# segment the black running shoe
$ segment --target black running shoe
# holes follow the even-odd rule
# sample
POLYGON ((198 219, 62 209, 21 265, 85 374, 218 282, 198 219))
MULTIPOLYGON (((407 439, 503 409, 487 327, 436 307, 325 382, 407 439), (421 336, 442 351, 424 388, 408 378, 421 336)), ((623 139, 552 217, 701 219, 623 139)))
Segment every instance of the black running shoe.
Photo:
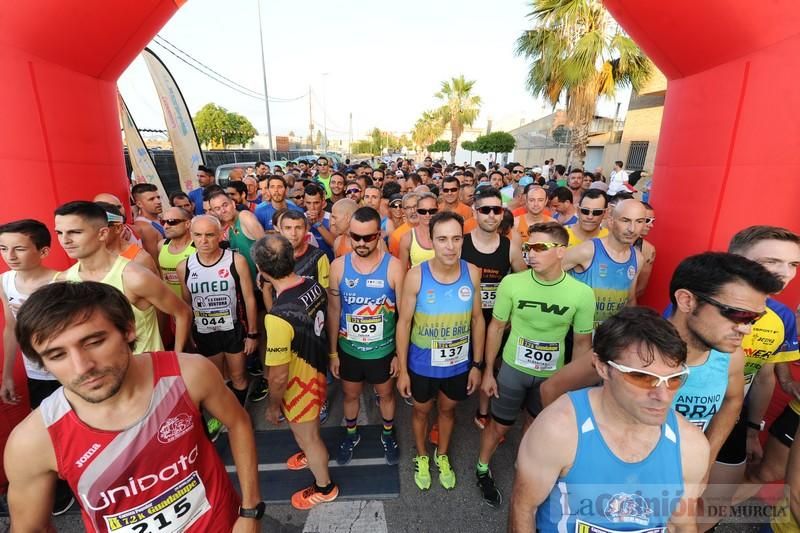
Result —
POLYGON ((476 472, 477 480, 477 484, 481 491, 484 502, 493 508, 498 508, 502 503, 502 496, 500 492, 497 488, 489 470, 487 472, 483 474, 476 472))
POLYGON ((264 378, 256 379, 256 383, 252 387, 251 392, 248 398, 250 402, 254 403, 262 400, 266 398, 269 394, 269 389, 267 381, 264 378))

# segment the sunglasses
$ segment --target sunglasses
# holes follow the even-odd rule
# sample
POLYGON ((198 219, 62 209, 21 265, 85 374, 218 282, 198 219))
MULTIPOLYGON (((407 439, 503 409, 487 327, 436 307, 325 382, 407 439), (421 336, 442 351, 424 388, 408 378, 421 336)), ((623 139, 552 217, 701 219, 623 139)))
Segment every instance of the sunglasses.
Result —
POLYGON ((304 195, 303 194, 299 194, 295 196, 291 196, 292 199, 295 200, 299 200, 303 199, 304 195))
POLYGON ((515 174, 522 174, 525 172, 521 170, 513 170, 512 173, 515 174))
POLYGON ((430 209, 417 209, 417 213, 420 215, 433 215, 437 213, 438 212, 438 208, 434 208, 430 209))
POLYGON ((353 232, 350 232, 350 237, 353 242, 358 242, 362 241, 366 243, 369 243, 374 241, 380 236, 380 232, 372 234, 364 235, 357 234, 353 232))
POLYGON ((352 194, 359 193, 362 191, 359 189, 350 189, 346 191, 346 194, 352 194))
POLYGON ((398 203, 396 204, 390 205, 390 208, 395 209, 400 209, 402 208, 402 204, 398 203))
POLYGON ((173 226, 188 221, 185 219, 164 219, 166 220, 162 220, 162 221, 164 225, 173 226))
POLYGON ((647 224, 651 224, 655 222, 656 218, 654 217, 646 217, 645 219, 645 223, 647 224))
POLYGON ((318 162, 317 165, 320 166, 328 166, 329 164, 330 163, 318 162))
POLYGON ((458 192, 458 188, 443 188, 442 191, 444 193, 454 193, 458 192))
POLYGON ((704 294, 697 292, 692 293, 699 299, 717 308, 723 317, 737 324, 744 325, 753 325, 766 314, 766 311, 760 312, 742 309, 726 305, 704 294))
POLYGON ((543 252, 555 248, 565 246, 565 245, 559 243, 551 242, 539 242, 531 243, 525 242, 527 243, 522 243, 522 250, 525 252, 533 251, 536 252, 543 252))
POLYGON ((586 216, 599 216, 605 213, 606 209, 593 209, 581 207, 579 209, 580 213, 586 216))
POLYGON ((676 391, 685 383, 689 375, 689 369, 684 364, 681 371, 665 376, 660 375, 640 369, 636 369, 615 363, 614 361, 608 361, 607 364, 622 373, 625 381, 639 388, 646 389, 654 389, 664 383, 668 391, 676 391))
POLYGON ((475 209, 479 212, 484 215, 488 215, 491 213, 495 215, 499 215, 503 213, 504 209, 502 206, 483 206, 475 209))

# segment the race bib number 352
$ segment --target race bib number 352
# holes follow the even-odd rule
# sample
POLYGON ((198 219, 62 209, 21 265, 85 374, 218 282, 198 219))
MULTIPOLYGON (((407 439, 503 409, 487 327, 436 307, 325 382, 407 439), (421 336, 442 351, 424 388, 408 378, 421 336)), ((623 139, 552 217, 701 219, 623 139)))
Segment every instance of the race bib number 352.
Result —
POLYGON ((196 471, 187 477, 152 499, 138 506, 113 515, 103 515, 108 531, 115 533, 146 533, 155 532, 162 533, 183 532, 206 512, 211 508, 206 496, 205 488, 196 471))
POLYGON ((431 366, 436 367, 448 367, 457 365, 466 362, 469 356, 469 344, 470 338, 468 334, 467 336, 446 340, 434 340, 431 344, 431 366))
POLYGON ((528 340, 520 337, 517 345, 515 363, 520 366, 536 371, 555 371, 560 357, 560 342, 528 340))

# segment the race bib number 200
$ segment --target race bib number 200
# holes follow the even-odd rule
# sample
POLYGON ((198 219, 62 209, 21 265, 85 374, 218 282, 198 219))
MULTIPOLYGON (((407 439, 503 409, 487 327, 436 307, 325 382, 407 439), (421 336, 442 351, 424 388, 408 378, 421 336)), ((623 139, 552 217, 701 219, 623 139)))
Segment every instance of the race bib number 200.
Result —
POLYGON ((560 356, 560 342, 530 340, 520 337, 518 341, 515 360, 516 364, 522 367, 537 371, 556 371, 560 356))
POLYGON ((206 496, 205 488, 196 471, 184 479, 152 499, 134 508, 112 515, 105 515, 104 518, 108 531, 115 533, 148 533, 155 532, 162 533, 183 532, 206 512, 211 508, 206 496))
POLYGON ((469 356, 469 347, 470 335, 457 338, 445 340, 434 340, 431 344, 431 366, 436 367, 448 367, 457 365, 466 362, 469 356))

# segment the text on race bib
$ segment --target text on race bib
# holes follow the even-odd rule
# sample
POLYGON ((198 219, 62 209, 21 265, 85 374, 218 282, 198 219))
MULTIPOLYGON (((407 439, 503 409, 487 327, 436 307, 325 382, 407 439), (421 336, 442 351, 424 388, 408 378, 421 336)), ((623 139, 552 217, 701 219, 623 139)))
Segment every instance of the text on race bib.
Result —
POLYGON ((433 340, 431 344, 431 365, 434 367, 448 367, 457 365, 466 362, 469 356, 469 349, 470 335, 457 338, 445 340, 433 340))
POLYGON ((351 341, 365 343, 376 342, 383 339, 383 315, 366 316, 346 314, 347 339, 351 341))
POLYGON ((560 343, 551 341, 541 341, 531 340, 520 337, 517 344, 515 363, 524 368, 537 371, 555 371, 560 357, 560 343))
POLYGON ((497 290, 499 283, 481 283, 480 287, 481 295, 481 307, 484 309, 490 309, 494 307, 495 303, 497 290))
POLYGON ((196 471, 173 486, 147 502, 136 507, 113 515, 105 515, 104 518, 108 531, 115 533, 147 533, 154 532, 165 533, 180 532, 184 531, 201 516, 211 508, 206 496, 206 490, 196 471))

